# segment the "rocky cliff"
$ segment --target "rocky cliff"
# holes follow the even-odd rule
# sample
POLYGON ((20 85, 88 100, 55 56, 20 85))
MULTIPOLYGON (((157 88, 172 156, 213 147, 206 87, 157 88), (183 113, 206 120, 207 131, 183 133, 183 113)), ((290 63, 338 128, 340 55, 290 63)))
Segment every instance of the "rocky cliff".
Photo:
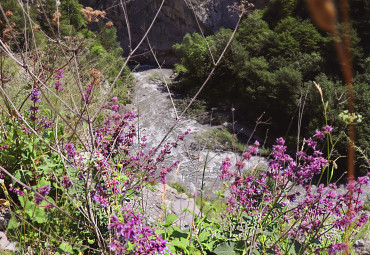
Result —
MULTIPOLYGON (((237 21, 237 15, 228 11, 228 7, 240 0, 166 0, 162 9, 148 37, 151 45, 153 47, 160 62, 169 65, 173 64, 176 61, 172 47, 176 43, 180 43, 186 33, 200 32, 196 20, 195 16, 199 21, 201 27, 206 34, 210 34, 216 31, 222 27, 229 28, 234 28, 237 21), (192 10, 193 5, 194 11, 192 10)), ((131 37, 132 47, 135 47, 145 33, 146 30, 150 25, 162 1, 163 0, 81 0, 80 2, 86 6, 90 6, 95 9, 105 10, 108 16, 114 23, 117 29, 120 42, 125 54, 129 52, 130 46, 130 42, 127 30, 127 26, 123 9, 122 4, 126 5, 131 33, 131 37)), ((147 42, 145 42, 140 48, 137 53, 138 55, 134 59, 140 62, 153 63, 153 59, 149 50, 147 42)))

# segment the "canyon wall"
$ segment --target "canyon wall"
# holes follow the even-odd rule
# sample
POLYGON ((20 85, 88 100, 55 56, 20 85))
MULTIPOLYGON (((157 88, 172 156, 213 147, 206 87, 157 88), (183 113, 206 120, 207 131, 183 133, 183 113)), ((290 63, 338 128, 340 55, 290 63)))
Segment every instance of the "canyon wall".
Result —
MULTIPOLYGON (((236 13, 230 12, 228 7, 240 1, 238 0, 166 0, 161 11, 148 36, 149 42, 161 64, 171 65, 177 61, 172 47, 175 43, 181 42, 186 33, 190 33, 199 32, 199 27, 197 23, 197 19, 202 30, 208 35, 214 33, 222 27, 234 29, 238 18, 236 13)), ((162 1, 163 0, 80 0, 81 3, 94 9, 106 10, 108 18, 112 20, 117 29, 118 37, 126 56, 130 51, 130 44, 133 49, 141 39, 150 25, 162 1), (128 15, 131 37, 128 36, 128 31, 123 6, 124 4, 128 15)), ((136 53, 133 59, 141 63, 153 64, 154 60, 147 41, 145 41, 136 53)))

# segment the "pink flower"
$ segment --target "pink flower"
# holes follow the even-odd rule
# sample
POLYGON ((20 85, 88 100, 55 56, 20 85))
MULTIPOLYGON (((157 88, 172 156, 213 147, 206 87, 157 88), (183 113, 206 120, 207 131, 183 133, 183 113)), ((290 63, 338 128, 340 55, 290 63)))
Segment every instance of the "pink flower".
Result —
POLYGON ((334 127, 327 125, 322 128, 324 132, 328 133, 332 133, 330 132, 334 129, 332 128, 334 127))

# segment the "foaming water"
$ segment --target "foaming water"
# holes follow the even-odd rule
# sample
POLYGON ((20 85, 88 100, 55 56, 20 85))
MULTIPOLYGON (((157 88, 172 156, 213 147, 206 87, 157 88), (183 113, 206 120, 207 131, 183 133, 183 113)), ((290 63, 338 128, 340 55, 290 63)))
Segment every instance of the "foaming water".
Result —
MULTIPOLYGON (((186 130, 191 129, 190 135, 186 136, 185 141, 179 143, 179 146, 173 150, 167 161, 169 164, 177 160, 182 161, 177 173, 172 173, 168 178, 168 182, 178 182, 184 184, 190 192, 200 190, 203 177, 205 184, 205 190, 209 192, 213 191, 217 191, 221 183, 218 178, 220 174, 220 167, 222 162, 226 157, 230 158, 233 163, 241 155, 228 151, 215 151, 203 147, 196 141, 195 136, 214 128, 209 125, 204 125, 191 118, 183 118, 177 125, 171 133, 166 141, 175 141, 178 135, 182 135, 186 130)), ((137 80, 134 93, 134 104, 139 114, 138 123, 139 131, 139 135, 148 137, 147 148, 155 147, 159 144, 176 120, 176 114, 168 93, 164 84, 155 81, 153 77, 163 76, 159 69, 149 69, 132 74, 137 80)), ((246 169, 254 168, 257 164, 264 166, 266 161, 263 157, 253 157, 246 165, 246 169)), ((167 79, 172 73, 172 69, 161 69, 167 79)))

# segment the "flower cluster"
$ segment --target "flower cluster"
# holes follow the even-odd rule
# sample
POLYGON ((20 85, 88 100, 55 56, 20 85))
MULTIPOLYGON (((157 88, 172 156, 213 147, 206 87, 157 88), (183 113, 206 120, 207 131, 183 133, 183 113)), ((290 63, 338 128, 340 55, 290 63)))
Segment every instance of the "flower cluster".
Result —
POLYGON ((62 85, 63 85, 61 81, 61 80, 64 76, 63 74, 64 70, 63 69, 59 69, 57 72, 56 76, 55 77, 57 81, 54 83, 55 87, 55 89, 57 92, 57 93, 65 89, 63 87, 62 85))
MULTIPOLYGON (((32 122, 36 124, 36 120, 38 125, 38 129, 41 128, 49 128, 54 123, 50 120, 47 120, 45 116, 41 116, 41 118, 36 114, 40 112, 39 107, 37 104, 42 102, 41 98, 40 97, 41 92, 36 88, 33 88, 30 93, 30 101, 32 101, 33 102, 29 109, 30 113, 29 117, 32 122)), ((30 133, 26 126, 22 124, 21 127, 22 132, 26 134, 30 133)), ((21 123, 24 121, 20 118, 19 120, 21 123)))
POLYGON ((90 73, 93 79, 92 80, 87 86, 85 90, 86 91, 83 95, 83 98, 82 98, 86 103, 86 104, 90 103, 91 99, 91 96, 94 86, 98 85, 100 81, 100 77, 101 75, 100 71, 93 69, 90 73))
POLYGON ((94 87, 94 82, 92 82, 88 84, 85 90, 86 91, 83 95, 83 100, 87 103, 89 103, 91 98, 90 97, 91 92, 92 94, 93 85, 94 87))
MULTIPOLYGON (((122 115, 118 113, 119 107, 117 103, 117 98, 113 96, 111 106, 112 112, 111 116, 108 116, 101 127, 97 128, 94 133, 94 144, 88 146, 80 149, 70 143, 66 144, 64 148, 67 157, 70 163, 77 171, 73 171, 76 176, 63 176, 61 179, 62 186, 66 188, 70 187, 75 181, 79 182, 77 186, 85 186, 87 182, 94 181, 95 184, 93 189, 89 191, 93 201, 102 207, 113 206, 116 202, 124 199, 125 194, 134 192, 139 189, 144 182, 152 182, 159 180, 163 183, 167 183, 166 175, 179 165, 179 160, 168 166, 163 165, 166 158, 177 145, 180 138, 173 142, 168 142, 158 149, 154 148, 148 149, 145 153, 142 149, 146 148, 146 138, 136 139, 137 133, 136 126, 131 122, 138 117, 133 111, 122 115), (137 151, 134 142, 140 140, 140 150, 137 151)), ((183 136, 189 134, 190 130, 187 130, 183 136)))
POLYGON ((321 131, 317 129, 316 129, 315 133, 313 137, 318 139, 320 140, 324 140, 325 138, 325 133, 328 134, 330 134, 333 129, 333 127, 328 125, 322 128, 322 131, 321 131))
POLYGON ((24 192, 19 189, 15 188, 14 189, 11 185, 9 188, 9 192, 10 191, 18 195, 19 196, 24 196, 24 192))
POLYGON ((171 254, 168 247, 169 243, 160 236, 155 233, 155 229, 152 228, 146 223, 144 215, 137 214, 128 206, 121 208, 121 212, 118 217, 114 214, 110 220, 109 228, 114 234, 114 239, 109 245, 111 250, 117 254, 125 254, 127 253, 141 255, 148 255, 171 254), (128 250, 130 246, 133 246, 132 251, 128 250))
POLYGON ((37 104, 35 103, 39 103, 41 102, 41 98, 38 96, 42 93, 36 88, 34 88, 31 90, 30 101, 34 102, 33 103, 33 104, 30 108, 30 112, 31 112, 30 116, 30 120, 33 121, 37 120, 36 114, 39 112, 39 107, 35 105, 37 104))
POLYGON ((35 202, 37 205, 41 204, 44 199, 44 197, 46 197, 49 193, 51 189, 51 186, 50 185, 46 185, 40 188, 38 188, 39 190, 39 192, 41 196, 40 196, 36 194, 34 198, 35 202))
MULTIPOLYGON (((286 224, 286 230, 281 233, 285 239, 291 239, 303 244, 312 239, 318 240, 311 252, 317 252, 326 248, 331 255, 343 249, 343 244, 337 243, 333 233, 336 233, 335 229, 342 230, 348 226, 355 228, 361 226, 366 223, 368 219, 366 215, 359 215, 362 208, 362 203, 358 196, 363 193, 363 186, 368 185, 370 176, 360 177, 352 187, 353 192, 340 193, 334 183, 326 187, 322 184, 315 186, 308 185, 314 176, 321 173, 328 163, 320 151, 316 150, 317 140, 310 138, 305 140, 305 150, 298 152, 296 161, 286 153, 287 148, 283 138, 278 138, 274 146, 268 168, 257 175, 248 176, 239 172, 244 166, 243 160, 249 160, 258 150, 258 143, 254 144, 243 156, 242 160, 236 161, 235 170, 232 170, 232 162, 227 157, 222 163, 220 176, 227 184, 228 189, 227 206, 228 218, 232 219, 230 225, 243 223, 237 223, 241 214, 245 214, 254 219, 260 219, 258 225, 263 229, 268 228, 267 224, 286 224), (323 237, 327 238, 330 232, 333 244, 329 247, 325 247, 318 245, 323 237), (295 186, 304 186, 297 190, 295 186), (305 193, 300 191, 303 187, 305 193)), ((279 244, 272 238, 267 237, 263 244, 277 254, 281 254, 279 244)), ((334 128, 325 125, 322 132, 317 130, 314 138, 321 140, 326 133, 330 133, 334 128)), ((246 242, 252 242, 253 235, 246 237, 246 242)), ((235 226, 236 230, 241 226, 235 226)))

